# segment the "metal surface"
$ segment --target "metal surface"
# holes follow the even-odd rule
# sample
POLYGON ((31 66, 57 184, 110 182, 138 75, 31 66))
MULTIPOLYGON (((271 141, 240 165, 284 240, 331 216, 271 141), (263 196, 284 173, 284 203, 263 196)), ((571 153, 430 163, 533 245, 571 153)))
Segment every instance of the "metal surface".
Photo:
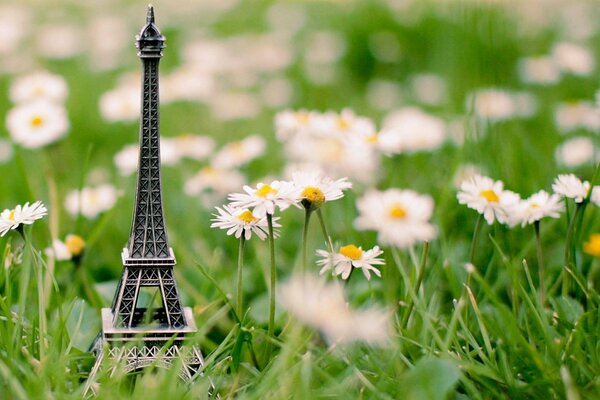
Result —
POLYGON ((135 203, 129 240, 122 252, 123 270, 111 308, 102 308, 102 330, 90 348, 98 356, 85 388, 85 396, 94 395, 97 391, 96 377, 106 363, 109 370, 107 375, 112 376, 119 365, 124 372, 132 372, 150 366, 168 368, 175 364, 182 366, 178 376, 185 380, 194 379, 203 364, 201 352, 196 346, 186 345, 185 338, 195 333, 196 329, 191 309, 182 306, 177 289, 174 273, 175 258, 172 250, 169 246, 163 213, 160 175, 159 82, 158 68, 165 39, 155 24, 153 7, 149 5, 146 24, 136 38, 136 45, 143 67, 142 105, 140 125, 138 177, 135 203), (145 288, 153 288, 159 299, 159 307, 140 306, 140 293, 145 288))

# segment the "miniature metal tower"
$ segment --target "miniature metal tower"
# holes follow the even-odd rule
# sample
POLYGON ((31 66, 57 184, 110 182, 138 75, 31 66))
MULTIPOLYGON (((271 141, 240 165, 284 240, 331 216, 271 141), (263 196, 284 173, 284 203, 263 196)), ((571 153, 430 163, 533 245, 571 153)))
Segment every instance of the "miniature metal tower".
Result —
POLYGON ((197 331, 190 307, 182 307, 175 281, 173 268, 176 262, 173 251, 169 246, 163 213, 160 176, 160 154, 158 68, 165 39, 155 24, 153 7, 149 5, 146 24, 136 38, 136 45, 143 67, 142 104, 140 127, 140 147, 136 198, 129 241, 122 252, 123 270, 111 308, 102 308, 102 330, 92 347, 98 358, 90 374, 86 391, 95 393, 94 380, 105 358, 122 361, 125 372, 136 371, 148 366, 168 367, 175 362, 180 362, 183 366, 179 374, 182 379, 191 381, 203 363, 202 355, 198 348, 184 344, 184 339, 197 331), (142 292, 153 291, 156 306, 144 305, 142 292))

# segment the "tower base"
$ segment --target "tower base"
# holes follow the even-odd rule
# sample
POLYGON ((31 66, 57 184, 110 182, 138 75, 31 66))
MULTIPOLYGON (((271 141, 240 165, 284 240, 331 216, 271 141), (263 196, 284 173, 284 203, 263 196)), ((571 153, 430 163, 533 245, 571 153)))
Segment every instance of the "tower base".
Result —
MULTIPOLYGON (((183 308, 186 326, 182 328, 166 328, 147 326, 143 326, 132 328, 119 328, 114 326, 112 309, 108 308, 102 308, 102 318, 103 326, 102 331, 96 338, 90 349, 96 356, 96 361, 87 380, 84 391, 84 397, 88 398, 96 395, 99 387, 97 377, 101 369, 107 368, 107 374, 112 377, 116 372, 129 373, 148 367, 170 368, 174 365, 181 366, 178 376, 185 382, 190 382, 200 375, 199 370, 203 367, 204 362, 200 349, 196 346, 187 345, 184 341, 197 331, 192 315, 192 310, 188 307, 183 308)), ((211 393, 215 390, 211 382, 211 393)))

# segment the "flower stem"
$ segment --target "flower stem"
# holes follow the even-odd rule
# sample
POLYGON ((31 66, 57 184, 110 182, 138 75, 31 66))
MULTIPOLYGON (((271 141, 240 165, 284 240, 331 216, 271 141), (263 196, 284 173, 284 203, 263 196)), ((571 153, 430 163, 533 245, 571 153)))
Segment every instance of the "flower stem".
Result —
POLYGON ((244 318, 243 317, 243 286, 242 282, 243 272, 243 264, 244 252, 245 238, 243 234, 240 238, 238 254, 237 277, 237 312, 240 319, 244 318))
MULTIPOLYGON (((419 290, 424 278, 427 259, 428 258, 429 244, 428 242, 424 242, 424 244, 420 262, 419 269, 417 272, 417 277, 414 289, 415 296, 418 296, 419 290)), ((415 304, 413 300, 412 302, 410 295, 407 300, 409 303, 407 310, 402 320, 401 327, 405 327, 413 310, 415 304)))
POLYGON ((328 233, 324 219, 322 213, 322 209, 320 208, 316 211, 319 219, 323 234, 330 252, 330 253, 334 253, 334 250, 331 238, 328 233))
POLYGON ((303 231, 302 240, 302 273, 305 273, 307 269, 307 243, 308 229, 310 218, 313 211, 306 207, 305 211, 305 215, 303 231))
POLYGON ((43 361, 46 351, 46 336, 47 328, 46 311, 44 289, 44 280, 43 261, 34 247, 28 233, 24 233, 23 236, 31 256, 33 266, 36 273, 38 301, 38 323, 39 345, 39 360, 43 361))
POLYGON ((534 222, 534 228, 536 240, 537 255, 538 267, 540 291, 540 304, 544 305, 545 301, 545 282, 544 265, 542 247, 540 233, 540 220, 534 222))
POLYGON ((469 261, 472 265, 474 265, 475 259, 475 255, 478 241, 479 233, 481 229, 482 214, 479 214, 475 224, 470 250, 469 261))
MULTIPOLYGON (((274 339, 275 302, 276 278, 275 248, 274 247, 273 218, 271 214, 267 214, 267 219, 269 236, 270 258, 270 290, 269 309, 268 332, 268 336, 272 339, 274 339)), ((270 359, 272 344, 271 340, 268 341, 267 348, 267 360, 270 359)))
POLYGON ((575 211, 571 220, 569 224, 567 234, 565 246, 564 260, 564 264, 562 274, 562 295, 567 296, 569 292, 570 278, 567 269, 571 263, 571 259, 572 257, 571 253, 576 225, 577 220, 579 215, 582 211, 586 202, 577 203, 576 206, 575 211))

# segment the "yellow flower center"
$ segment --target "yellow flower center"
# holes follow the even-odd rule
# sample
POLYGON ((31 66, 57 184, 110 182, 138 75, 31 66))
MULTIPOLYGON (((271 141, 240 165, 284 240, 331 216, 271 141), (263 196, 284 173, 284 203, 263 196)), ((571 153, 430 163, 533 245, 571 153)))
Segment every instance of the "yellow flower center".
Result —
POLYGON ((533 203, 529 206, 534 209, 541 207, 538 205, 540 204, 535 203, 533 203))
POLYGON ((319 188, 315 187, 307 187, 302 191, 301 195, 303 199, 303 205, 305 201, 306 202, 305 206, 313 210, 319 208, 325 201, 325 197, 323 193, 319 188))
POLYGON ((366 139, 365 139, 367 143, 372 144, 376 144, 379 140, 379 138, 377 134, 374 134, 367 136, 366 139))
POLYGON ((250 210, 245 210, 237 216, 239 219, 246 223, 250 223, 256 221, 257 219, 250 210))
POLYGON ((34 116, 31 120, 31 125, 35 127, 37 127, 43 124, 44 121, 42 117, 38 116, 34 116))
POLYGON ((256 194, 259 196, 264 198, 270 194, 272 194, 277 193, 277 189, 272 188, 270 185, 263 185, 258 189, 256 190, 256 194))
POLYGON ((337 123, 339 129, 342 130, 348 130, 350 127, 350 125, 348 121, 344 118, 338 118, 337 123))
POLYGON ((14 209, 10 211, 8 218, 10 221, 14 221, 15 215, 15 209, 14 209))
POLYGON ((296 113, 296 117, 300 123, 304 124, 308 124, 310 120, 310 114, 307 112, 300 111, 296 113))
POLYGON ((359 248, 352 244, 349 245, 345 246, 344 246, 340 248, 340 254, 351 259, 352 260, 358 260, 362 257, 363 251, 359 248))
POLYGON ((499 202, 499 198, 497 194, 492 190, 491 189, 487 189, 480 192, 480 195, 485 198, 488 202, 497 203, 499 202))
POLYGON ((388 212, 389 216, 395 219, 401 219, 406 217, 407 213, 405 209, 398 203, 396 203, 390 208, 388 212))
POLYGON ((73 256, 77 256, 81 254, 86 244, 83 238, 78 235, 71 234, 73 235, 67 235, 65 240, 65 244, 68 250, 73 256))
POLYGON ((589 254, 596 257, 600 257, 600 234, 596 233, 597 234, 592 234, 589 241, 584 244, 584 251, 589 254))

